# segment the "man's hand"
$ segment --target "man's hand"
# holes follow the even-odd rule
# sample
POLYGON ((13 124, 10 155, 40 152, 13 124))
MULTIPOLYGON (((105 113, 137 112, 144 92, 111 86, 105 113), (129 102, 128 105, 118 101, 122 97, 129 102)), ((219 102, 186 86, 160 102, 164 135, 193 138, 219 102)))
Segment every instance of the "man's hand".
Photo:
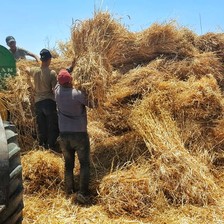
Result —
POLYGON ((25 70, 26 74, 30 75, 30 67, 26 67, 25 70))

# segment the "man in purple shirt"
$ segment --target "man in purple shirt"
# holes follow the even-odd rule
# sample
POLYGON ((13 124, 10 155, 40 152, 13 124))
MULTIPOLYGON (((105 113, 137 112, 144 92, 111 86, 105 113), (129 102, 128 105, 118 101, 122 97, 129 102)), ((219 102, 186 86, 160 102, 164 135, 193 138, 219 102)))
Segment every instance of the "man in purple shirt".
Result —
POLYGON ((80 178, 79 191, 76 198, 78 202, 83 203, 87 203, 88 199, 89 188, 90 170, 90 148, 89 137, 87 131, 87 117, 86 106, 92 107, 87 100, 86 95, 82 92, 73 88, 72 83, 72 78, 68 71, 63 69, 59 72, 58 79, 58 83, 55 88, 55 98, 57 105, 60 136, 60 142, 61 148, 65 161, 64 181, 65 185, 65 191, 68 195, 74 193, 74 181, 73 172, 75 160, 75 152, 77 152, 78 157, 80 164, 80 178))

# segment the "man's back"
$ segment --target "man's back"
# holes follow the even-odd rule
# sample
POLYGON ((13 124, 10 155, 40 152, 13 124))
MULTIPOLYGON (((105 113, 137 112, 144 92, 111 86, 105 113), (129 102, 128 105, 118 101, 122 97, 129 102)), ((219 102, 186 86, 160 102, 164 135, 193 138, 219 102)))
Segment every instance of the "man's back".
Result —
POLYGON ((58 109, 59 122, 59 126, 60 132, 86 132, 87 130, 87 120, 86 107, 88 103, 85 96, 82 92, 72 88, 67 88, 62 86, 58 84, 55 89, 55 97, 58 109))
POLYGON ((49 67, 43 67, 39 68, 33 68, 30 70, 30 74, 32 75, 34 80, 35 96, 35 102, 42 101, 40 100, 50 99, 54 100, 54 96, 53 89, 55 86, 57 82, 56 73, 55 71, 49 69, 49 67))

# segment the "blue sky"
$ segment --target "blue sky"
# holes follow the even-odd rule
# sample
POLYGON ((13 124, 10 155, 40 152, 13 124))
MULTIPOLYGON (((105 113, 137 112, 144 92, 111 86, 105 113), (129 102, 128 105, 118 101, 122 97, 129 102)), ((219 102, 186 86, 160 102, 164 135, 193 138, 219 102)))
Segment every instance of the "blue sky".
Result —
POLYGON ((103 11, 108 10, 115 19, 119 19, 120 23, 125 25, 131 31, 140 31, 148 28, 151 24, 156 22, 160 23, 167 22, 171 20, 176 20, 180 26, 184 26, 190 29, 194 32, 200 35, 209 32, 224 32, 224 0, 13 0, 9 1, 5 0, 0 0, 1 11, 0 14, 0 44, 6 47, 5 37, 9 35, 14 36, 17 41, 17 45, 39 55, 41 48, 52 48, 56 46, 57 41, 65 41, 70 40, 72 20, 85 20, 93 17, 94 11, 99 10, 103 11))

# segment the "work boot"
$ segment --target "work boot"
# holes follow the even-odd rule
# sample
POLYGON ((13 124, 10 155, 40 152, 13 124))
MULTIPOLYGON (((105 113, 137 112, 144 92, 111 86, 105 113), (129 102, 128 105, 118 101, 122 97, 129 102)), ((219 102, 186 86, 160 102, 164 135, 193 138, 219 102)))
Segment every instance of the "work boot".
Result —
POLYGON ((74 193, 74 185, 73 174, 65 172, 64 182, 65 186, 65 191, 67 195, 69 195, 73 193, 74 193))
POLYGON ((85 205, 90 203, 90 199, 89 195, 85 194, 83 194, 83 193, 79 191, 78 193, 77 191, 76 197, 76 201, 81 204, 85 205))

